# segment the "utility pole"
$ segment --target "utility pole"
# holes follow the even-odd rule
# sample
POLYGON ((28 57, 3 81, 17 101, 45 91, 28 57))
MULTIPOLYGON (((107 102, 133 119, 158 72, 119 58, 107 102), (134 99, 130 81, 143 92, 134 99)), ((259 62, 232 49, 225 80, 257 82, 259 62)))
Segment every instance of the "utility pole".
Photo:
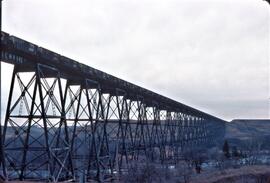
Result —
POLYGON ((1 99, 2 95, 1 94, 1 88, 2 90, 1 83, 2 85, 1 80, 1 69, 2 53, 2 42, 1 44, 2 38, 1 40, 2 36, 2 0, 0 0, 0 33, 1 31, 0 39, 0 133, 2 136, 1 126, 2 122, 1 124, 2 119, 1 116, 2 118, 1 111, 2 108, 1 107, 2 106, 1 99))
POLYGON ((2 98, 1 91, 2 87, 1 86, 2 82, 1 84, 1 73, 2 75, 1 69, 2 53, 2 0, 0 0, 0 2, 0 181, 2 177, 1 176, 4 176, 1 174, 4 172, 3 161, 4 161, 3 158, 3 152, 4 154, 3 150, 2 135, 2 116, 1 114, 2 110, 1 105, 2 107, 1 96, 2 98), (1 171, 2 168, 2 172, 1 171))
MULTIPOLYGON (((1 111, 2 108, 1 107, 2 106, 1 99, 2 95, 1 94, 1 88, 2 90, 1 83, 2 85, 1 80, 1 72, 2 74, 1 69, 2 53, 2 42, 1 44, 2 38, 1 40, 2 36, 2 0, 0 0, 0 33, 1 31, 0 40, 0 131, 1 129, 1 126, 2 122, 1 124, 2 119, 1 116, 2 118, 1 111)), ((0 132, 1 136, 2 135, 2 131, 1 130, 0 132)))

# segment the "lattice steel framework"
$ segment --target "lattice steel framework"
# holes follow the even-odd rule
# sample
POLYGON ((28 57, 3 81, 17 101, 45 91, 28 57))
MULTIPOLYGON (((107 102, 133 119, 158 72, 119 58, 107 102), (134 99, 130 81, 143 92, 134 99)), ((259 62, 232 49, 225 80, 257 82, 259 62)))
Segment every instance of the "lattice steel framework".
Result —
POLYGON ((7 42, 2 51, 2 60, 14 64, 14 69, 10 88, 5 121, 3 125, 3 133, 0 140, 2 144, 1 149, 2 154, 0 159, 2 174, 6 180, 41 180, 53 182, 72 180, 77 181, 81 178, 102 181, 121 173, 127 169, 131 162, 144 160, 163 163, 168 162, 177 162, 182 152, 186 149, 192 149, 205 148, 221 141, 224 134, 224 121, 202 112, 179 103, 179 105, 161 96, 157 96, 141 89, 122 87, 126 84, 111 84, 115 81, 107 80, 101 80, 99 76, 80 75, 75 72, 71 76, 59 62, 45 62, 40 55, 33 57, 19 51, 16 46, 10 47, 7 42))

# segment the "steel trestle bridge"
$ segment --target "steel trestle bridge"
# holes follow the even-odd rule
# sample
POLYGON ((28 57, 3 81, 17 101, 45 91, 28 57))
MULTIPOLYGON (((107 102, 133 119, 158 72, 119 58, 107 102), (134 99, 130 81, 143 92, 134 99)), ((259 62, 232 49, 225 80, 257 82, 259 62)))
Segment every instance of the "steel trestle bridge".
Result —
POLYGON ((225 124, 223 120, 168 98, 108 74, 65 57, 4 32, 1 32, 1 61, 14 65, 6 110, 4 124, 1 124, 0 155, 0 175, 6 180, 25 180, 54 182, 71 180, 77 181, 83 176, 86 180, 94 179, 101 182, 128 168, 129 164, 135 161, 150 161, 157 162, 176 161, 185 149, 191 149, 206 148, 221 142, 224 136, 225 124))

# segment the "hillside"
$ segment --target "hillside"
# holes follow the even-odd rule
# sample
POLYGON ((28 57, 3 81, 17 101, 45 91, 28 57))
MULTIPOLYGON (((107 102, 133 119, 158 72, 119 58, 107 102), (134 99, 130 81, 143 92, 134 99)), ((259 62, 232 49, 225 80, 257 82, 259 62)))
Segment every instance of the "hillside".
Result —
POLYGON ((225 138, 237 138, 242 140, 249 139, 254 137, 269 136, 270 134, 270 120, 234 120, 229 123, 227 123, 226 128, 226 134, 225 138))
POLYGON ((238 120, 233 120, 226 125, 226 131, 225 138, 229 140, 232 143, 242 143, 248 141, 257 141, 263 142, 265 146, 270 142, 267 142, 270 137, 270 120, 258 120, 240 119, 236 119, 238 120))

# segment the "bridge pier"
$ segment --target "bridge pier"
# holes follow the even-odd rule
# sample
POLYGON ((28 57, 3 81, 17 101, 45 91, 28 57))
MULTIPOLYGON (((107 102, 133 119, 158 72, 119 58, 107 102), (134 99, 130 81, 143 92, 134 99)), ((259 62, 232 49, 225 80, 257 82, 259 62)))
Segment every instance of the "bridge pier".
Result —
POLYGON ((3 135, 3 146, 5 151, 4 156, 4 171, 8 180, 18 179, 21 180, 49 180, 55 182, 64 179, 72 178, 72 173, 66 168, 70 162, 70 145, 65 117, 65 113, 63 113, 64 101, 61 82, 59 73, 56 69, 41 65, 37 65, 37 70, 29 75, 22 72, 15 66, 12 79, 4 126, 3 135))

